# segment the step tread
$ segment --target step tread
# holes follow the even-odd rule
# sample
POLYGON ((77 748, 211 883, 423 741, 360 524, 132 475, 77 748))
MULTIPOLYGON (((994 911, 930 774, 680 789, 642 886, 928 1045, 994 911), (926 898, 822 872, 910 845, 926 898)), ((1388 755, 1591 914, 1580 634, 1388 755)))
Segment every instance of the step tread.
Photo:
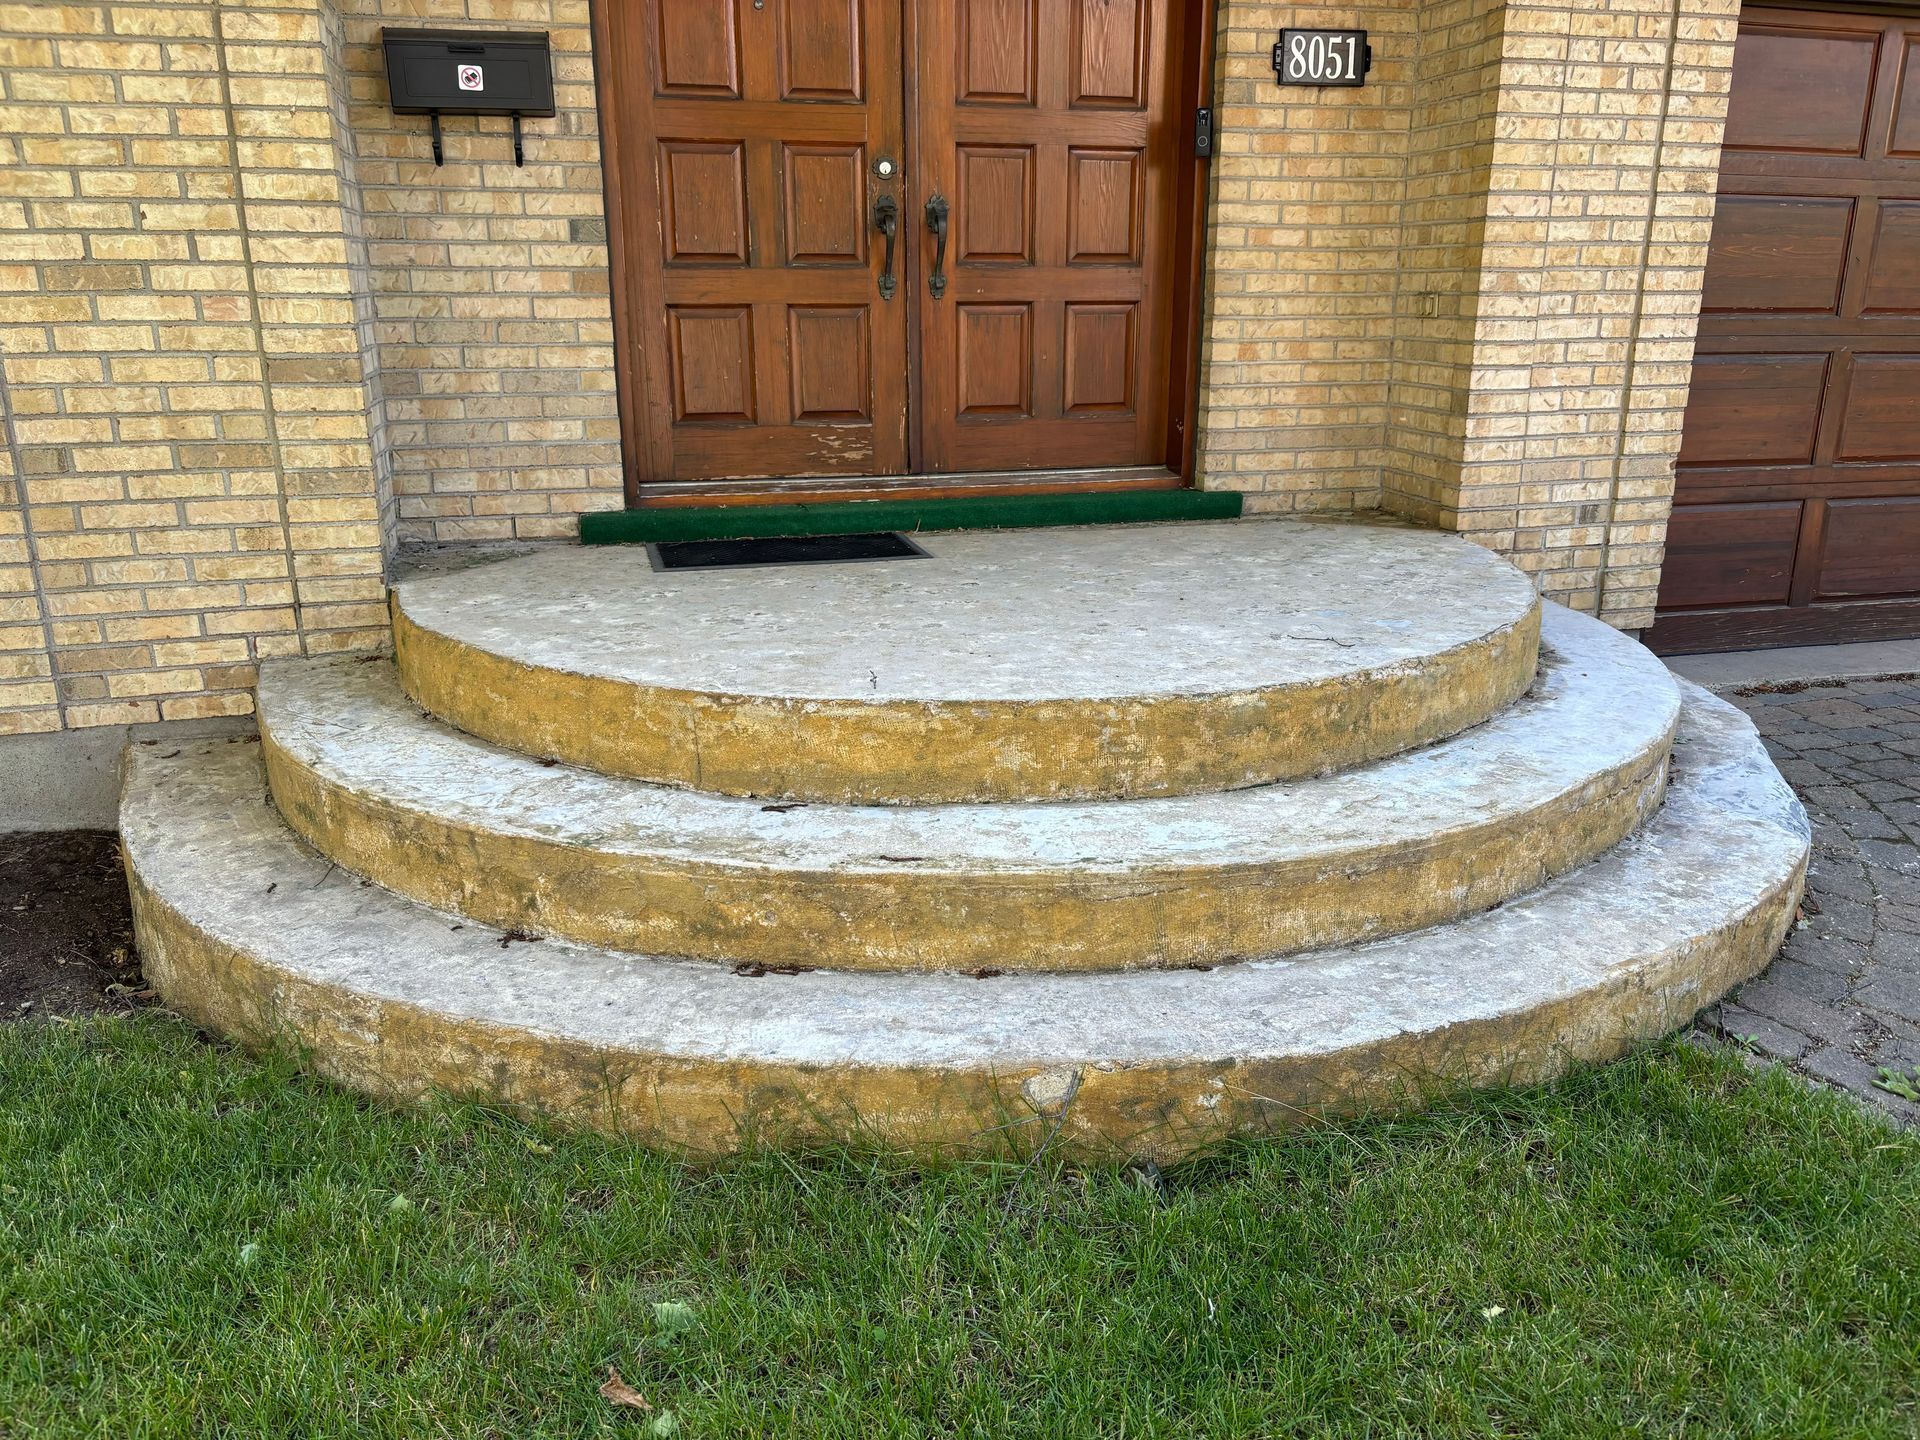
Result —
POLYGON ((258 713, 273 747, 322 780, 406 813, 434 816, 458 828, 622 855, 665 857, 705 867, 877 873, 944 870, 1011 875, 1105 872, 1123 878, 1202 869, 1251 870, 1308 859, 1337 864, 1496 825, 1512 825, 1599 780, 1641 775, 1660 764, 1679 713, 1679 693, 1668 670, 1640 646, 1599 621, 1550 605, 1543 621, 1542 675, 1527 697, 1485 724, 1423 749, 1337 774, 1213 794, 1099 802, 1013 802, 915 807, 817 804, 772 808, 760 800, 679 789, 548 764, 461 733, 428 716, 405 697, 390 666, 350 658, 271 662, 261 670, 258 713))
POLYGON ((920 537, 935 561, 787 566, 695 572, 654 572, 644 551, 554 550, 398 586, 398 604, 411 623, 528 667, 602 676, 638 687, 791 701, 843 700, 860 704, 1021 702, 1244 693, 1377 671, 1422 660, 1521 622, 1534 601, 1527 579, 1493 555, 1436 532, 1322 524, 1222 522, 1168 529, 1086 528, 1065 545, 1057 532, 945 533, 920 537), (1232 576, 1231 594, 1206 583, 1208 576, 1232 576))
MULTIPOLYGON (((845 1069, 847 1087, 860 1072, 1037 1074, 1064 1066, 1123 1070, 1363 1053, 1419 1034, 1465 1045, 1476 1022, 1541 1016, 1513 1045, 1581 1055, 1601 1044, 1566 1007, 1588 996, 1660 982, 1649 1002, 1671 1024, 1765 961, 1751 936, 1723 956, 1712 942, 1763 919, 1776 943, 1808 852, 1807 820, 1741 714, 1688 685, 1668 803, 1641 833, 1594 863, 1498 910, 1454 924, 1349 949, 1198 971, 1008 975, 984 981, 949 973, 812 973, 752 978, 709 963, 640 957, 554 941, 527 944, 414 904, 353 878, 296 840, 268 805, 258 748, 243 741, 192 742, 171 753, 133 747, 122 816, 124 847, 164 992, 197 1013, 245 1003, 253 1030, 309 1020, 326 1032, 306 1038, 353 1051, 335 1069, 365 1083, 404 1089, 426 1077, 468 1074, 502 1083, 547 1036, 601 1057, 696 1067, 677 1081, 700 1091, 699 1064, 845 1069), (314 1019, 318 996, 372 1006, 355 1029, 314 1019), (429 1037, 444 1023, 461 1027, 457 1041, 429 1037), (440 1047, 422 1061, 403 1053, 413 1045, 440 1047), (226 958, 197 958, 206 939, 226 958), (234 979, 243 958, 260 977, 234 979)), ((700 1144, 656 1115, 624 1128, 700 1144)), ((918 1099, 898 1134, 939 1129, 918 1099)), ((1461 1053, 1457 1069, 1485 1079, 1485 1055, 1461 1053)), ((732 1068, 721 1089, 750 1081, 732 1068)))
POLYGON ((1530 580, 1504 561, 1458 537, 1386 525, 1280 522, 922 536, 931 560, 655 573, 643 552, 557 549, 398 584, 392 593, 398 668, 409 694, 449 723, 501 745, 609 773, 739 795, 849 803, 1078 799, 1199 793, 1331 770, 1426 743, 1484 720, 1524 691, 1533 670, 1539 608, 1530 580))

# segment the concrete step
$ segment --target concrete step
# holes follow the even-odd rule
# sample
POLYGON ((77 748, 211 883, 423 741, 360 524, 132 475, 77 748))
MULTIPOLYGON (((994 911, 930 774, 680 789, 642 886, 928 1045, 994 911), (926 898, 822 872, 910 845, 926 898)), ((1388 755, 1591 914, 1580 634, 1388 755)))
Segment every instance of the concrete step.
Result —
POLYGON ((1530 581, 1504 561, 1455 536, 1389 526, 1290 522, 1101 529, 920 536, 930 560, 655 573, 644 550, 557 549, 397 585, 393 605, 398 667, 409 694, 450 724, 506 747, 616 775, 731 794, 835 803, 923 803, 1159 796, 1215 791, 1335 770, 1427 743, 1487 719, 1525 690, 1533 674, 1539 612, 1530 581))
POLYGON ((560 768, 461 734, 419 712, 384 663, 337 659, 269 665, 260 679, 259 710, 273 795, 296 832, 342 866, 409 897, 501 926, 660 955, 847 969, 1109 969, 1211 964, 1410 931, 1501 903, 1611 848, 1658 804, 1680 698, 1668 670, 1628 636, 1556 606, 1547 616, 1542 677, 1529 695, 1487 723, 1432 746, 1338 774, 1207 795, 1123 801, 919 806, 771 805, 560 768))
POLYGON ((412 903, 357 879, 295 838, 269 803, 258 747, 245 741, 133 747, 121 823, 145 970, 173 1008, 242 1040, 298 1043, 324 1073, 365 1090, 404 1096, 449 1090, 651 1141, 714 1151, 753 1139, 861 1138, 931 1151, 1030 1144, 1057 1121, 1065 1150, 1173 1158, 1226 1134, 1278 1130, 1315 1115, 1418 1102, 1436 1085, 1536 1080, 1671 1029, 1768 961, 1795 912, 1808 848, 1807 821, 1742 715, 1688 686, 1669 799, 1646 828, 1599 860, 1491 913, 1365 946, 1211 969, 1100 974, 768 973, 516 937, 412 903))

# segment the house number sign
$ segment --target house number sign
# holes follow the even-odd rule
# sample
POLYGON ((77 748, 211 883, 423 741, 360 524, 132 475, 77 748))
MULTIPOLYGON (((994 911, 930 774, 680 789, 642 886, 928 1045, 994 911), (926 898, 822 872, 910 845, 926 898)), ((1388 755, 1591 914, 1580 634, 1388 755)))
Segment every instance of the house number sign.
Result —
POLYGON ((1361 87, 1373 60, 1366 30, 1334 29, 1287 29, 1281 31, 1272 52, 1272 66, 1280 85, 1361 87))

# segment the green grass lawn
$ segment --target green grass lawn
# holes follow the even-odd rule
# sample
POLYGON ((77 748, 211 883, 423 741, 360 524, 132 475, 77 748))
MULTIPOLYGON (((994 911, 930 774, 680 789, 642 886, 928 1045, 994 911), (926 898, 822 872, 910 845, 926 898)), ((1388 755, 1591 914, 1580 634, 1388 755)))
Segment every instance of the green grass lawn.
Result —
POLYGON ((599 1139, 555 1134, 473 1106, 397 1112, 202 1041, 182 1022, 151 1013, 129 1019, 0 1026, 0 1435, 470 1436, 896 1436, 1660 1435, 1913 1436, 1920 1427, 1920 1141, 1869 1118, 1848 1101, 1677 1043, 1548 1088, 1465 1099, 1436 1113, 1236 1147, 1147 1183, 1132 1173, 966 1164, 924 1168, 877 1155, 757 1156, 703 1169, 599 1139), (616 1408, 597 1392, 612 1366, 656 1409, 616 1408))

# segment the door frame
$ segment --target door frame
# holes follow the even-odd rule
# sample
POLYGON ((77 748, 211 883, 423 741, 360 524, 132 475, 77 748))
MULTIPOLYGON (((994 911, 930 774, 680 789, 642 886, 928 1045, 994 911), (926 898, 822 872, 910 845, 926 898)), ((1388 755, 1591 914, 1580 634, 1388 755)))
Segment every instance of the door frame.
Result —
MULTIPOLYGON (((1213 104, 1217 0, 1173 0, 1181 43, 1179 68, 1172 77, 1176 92, 1175 174, 1167 449, 1163 466, 1090 471, 1044 470, 969 474, 843 477, 776 477, 760 481, 659 481, 646 478, 646 458, 651 452, 648 410, 627 340, 646 331, 628 266, 635 249, 627 232, 631 214, 621 191, 625 141, 613 100, 620 94, 610 69, 613 47, 609 10, 621 0, 588 0, 607 239, 616 392, 625 501, 628 509, 866 499, 910 494, 925 497, 1186 488, 1194 483, 1209 161, 1194 154, 1196 109, 1213 104)), ((918 364, 910 361, 909 394, 918 398, 918 364)), ((903 242, 916 244, 918 227, 903 226, 903 242)))

